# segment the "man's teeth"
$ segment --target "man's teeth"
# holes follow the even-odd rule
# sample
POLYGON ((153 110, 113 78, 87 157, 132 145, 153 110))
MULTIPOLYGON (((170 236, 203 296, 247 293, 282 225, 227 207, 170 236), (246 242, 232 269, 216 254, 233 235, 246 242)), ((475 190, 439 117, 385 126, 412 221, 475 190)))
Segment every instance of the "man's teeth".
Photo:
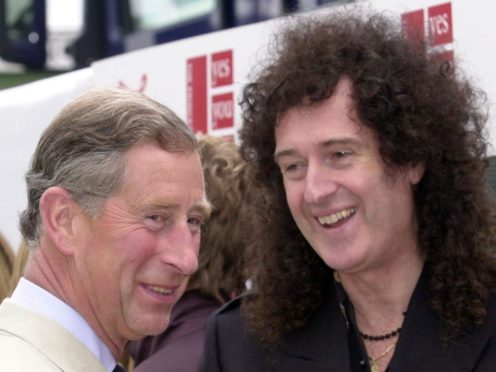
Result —
POLYGON ((339 221, 352 215, 356 212, 357 208, 348 208, 350 209, 345 209, 333 214, 327 216, 319 217, 318 219, 321 225, 330 225, 334 224, 339 221))
POLYGON ((172 289, 169 289, 157 286, 150 286, 149 288, 153 291, 159 294, 165 295, 170 294, 172 293, 172 289))

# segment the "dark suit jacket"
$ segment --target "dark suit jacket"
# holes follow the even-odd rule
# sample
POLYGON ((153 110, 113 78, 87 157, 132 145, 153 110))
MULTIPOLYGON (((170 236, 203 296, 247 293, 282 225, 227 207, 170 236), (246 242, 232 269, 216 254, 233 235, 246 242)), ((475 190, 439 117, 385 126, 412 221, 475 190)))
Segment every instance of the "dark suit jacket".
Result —
MULTIPOLYGON (((348 332, 346 322, 340 310, 336 289, 332 289, 323 304, 315 313, 304 328, 286 337, 281 345, 273 351, 273 364, 269 363, 267 355, 258 343, 256 337, 247 331, 239 311, 240 300, 236 298, 211 316, 207 325, 204 352, 198 372, 259 372, 268 371, 291 372, 346 372, 351 371, 347 337, 348 332)), ((439 319, 429 308, 425 278, 421 278, 410 302, 394 355, 389 366, 388 372, 496 372, 496 302, 494 297, 489 307, 489 318, 485 325, 474 329, 469 335, 461 337, 447 347, 443 347, 439 337, 441 324, 439 319)), ((366 363, 363 367, 364 372, 369 369, 366 363)))

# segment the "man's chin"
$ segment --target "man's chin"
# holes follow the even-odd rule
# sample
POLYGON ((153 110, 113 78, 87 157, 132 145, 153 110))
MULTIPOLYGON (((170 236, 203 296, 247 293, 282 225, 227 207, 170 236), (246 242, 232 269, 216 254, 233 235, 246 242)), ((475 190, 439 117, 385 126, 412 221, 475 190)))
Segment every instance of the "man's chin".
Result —
POLYGON ((138 340, 143 338, 147 336, 154 336, 158 335, 162 333, 166 330, 169 325, 169 319, 170 321, 169 315, 166 320, 161 319, 160 321, 150 322, 145 322, 147 323, 140 322, 141 324, 133 328, 135 331, 133 337, 129 339, 138 340))

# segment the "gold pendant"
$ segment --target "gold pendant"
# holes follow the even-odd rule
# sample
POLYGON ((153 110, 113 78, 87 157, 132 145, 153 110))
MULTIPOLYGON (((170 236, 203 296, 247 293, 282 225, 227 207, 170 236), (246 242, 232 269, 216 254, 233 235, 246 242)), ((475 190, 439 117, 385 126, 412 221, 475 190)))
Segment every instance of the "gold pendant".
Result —
POLYGON ((370 371, 373 372, 379 372, 379 369, 376 363, 373 359, 369 358, 370 364, 370 371))

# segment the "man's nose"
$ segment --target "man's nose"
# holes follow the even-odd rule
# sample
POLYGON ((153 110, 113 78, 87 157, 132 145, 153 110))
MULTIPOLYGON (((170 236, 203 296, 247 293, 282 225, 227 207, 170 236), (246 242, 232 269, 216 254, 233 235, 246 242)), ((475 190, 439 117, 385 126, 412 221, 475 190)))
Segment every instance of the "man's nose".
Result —
POLYGON ((198 236, 193 235, 186 222, 182 224, 178 224, 168 231, 160 240, 159 244, 161 262, 174 267, 184 275, 192 275, 196 270, 198 266, 198 257, 200 240, 198 236))
POLYGON ((327 197, 335 192, 338 189, 337 182, 331 174, 329 169, 322 164, 315 162, 309 163, 305 179, 304 201, 309 204, 319 204, 327 197))

